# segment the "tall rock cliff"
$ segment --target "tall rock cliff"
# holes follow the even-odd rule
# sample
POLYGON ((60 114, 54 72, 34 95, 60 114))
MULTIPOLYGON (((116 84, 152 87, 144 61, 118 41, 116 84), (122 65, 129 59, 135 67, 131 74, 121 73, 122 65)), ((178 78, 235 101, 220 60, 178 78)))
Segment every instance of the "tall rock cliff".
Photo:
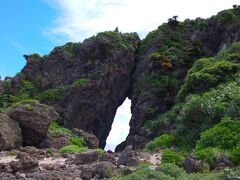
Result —
POLYGON ((12 81, 15 96, 21 97, 24 91, 27 90, 31 97, 54 107, 61 116, 64 121, 64 125, 71 129, 76 128, 80 128, 84 130, 95 134, 100 139, 100 147, 104 147, 108 135, 117 109, 130 94, 131 78, 135 65, 135 52, 140 41, 137 34, 123 34, 115 32, 104 32, 86 40, 82 43, 68 43, 64 46, 55 48, 48 56, 41 57, 35 54, 33 55, 25 56, 28 62, 20 74, 15 77, 12 81), (32 88, 28 89, 30 85, 32 88))
POLYGON ((179 22, 172 19, 167 23, 160 26, 149 34, 143 41, 139 49, 138 56, 138 61, 136 70, 133 76, 132 102, 132 117, 130 121, 130 132, 125 142, 116 148, 121 151, 124 145, 133 144, 135 148, 142 148, 146 142, 146 137, 141 137, 141 128, 146 121, 150 121, 171 108, 176 102, 176 96, 184 80, 189 69, 198 58, 203 57, 211 57, 231 46, 233 42, 240 41, 240 9, 233 9, 229 10, 225 10, 208 19, 197 18, 196 20, 190 20, 188 19, 183 22, 179 22))
POLYGON ((37 54, 25 56, 27 63, 21 72, 12 79, 0 83, 0 107, 6 107, 15 102, 31 98, 36 99, 43 103, 53 106, 61 117, 58 123, 62 123, 69 128, 79 128, 94 134, 100 139, 100 147, 104 147, 117 109, 128 96, 132 101, 132 117, 130 121, 130 132, 125 142, 118 146, 117 150, 122 150, 127 144, 132 144, 134 148, 142 148, 149 137, 141 136, 141 128, 147 122, 166 112, 175 104, 177 94, 181 86, 184 82, 187 72, 198 58, 213 56, 230 46, 232 43, 240 40, 240 8, 223 11, 208 19, 185 20, 184 22, 179 22, 175 19, 170 19, 168 23, 163 24, 153 31, 141 42, 136 33, 103 32, 80 43, 68 43, 63 46, 55 48, 49 55, 41 57, 37 54))

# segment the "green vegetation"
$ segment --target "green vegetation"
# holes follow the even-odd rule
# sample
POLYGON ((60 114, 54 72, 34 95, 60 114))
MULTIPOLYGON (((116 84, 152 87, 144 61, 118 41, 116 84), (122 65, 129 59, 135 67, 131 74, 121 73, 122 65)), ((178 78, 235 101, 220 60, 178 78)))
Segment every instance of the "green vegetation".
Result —
POLYGON ((154 108, 148 107, 144 109, 144 114, 147 115, 153 115, 156 111, 154 108))
POLYGON ((162 165, 157 168, 157 171, 161 172, 171 177, 177 178, 182 176, 186 175, 186 173, 182 168, 178 168, 180 167, 172 163, 163 163, 162 165))
POLYGON ((85 144, 85 142, 83 138, 81 137, 76 136, 72 136, 70 139, 70 143, 74 145, 76 145, 81 148, 83 148, 85 144))
POLYGON ((219 22, 224 24, 225 23, 232 23, 235 19, 236 18, 235 11, 232 9, 228 10, 225 10, 218 13, 217 18, 217 19, 219 22))
POLYGON ((70 55, 71 58, 75 58, 76 57, 78 53, 79 43, 75 43, 69 42, 68 43, 64 44, 66 45, 60 46, 55 47, 51 53, 52 54, 57 53, 55 54, 66 52, 70 55))
POLYGON ((41 60, 42 58, 39 54, 36 53, 28 55, 29 57, 30 58, 34 60, 41 60))
POLYGON ((171 163, 181 166, 183 162, 184 158, 183 154, 179 152, 177 152, 173 150, 169 149, 165 149, 163 152, 162 157, 162 163, 171 163))
POLYGON ((59 152, 62 154, 70 153, 71 154, 78 153, 82 153, 87 151, 87 148, 80 148, 79 146, 71 144, 72 145, 65 146, 60 149, 59 152))
POLYGON ((53 137, 57 137, 63 135, 67 135, 72 136, 72 133, 69 129, 62 127, 59 126, 56 121, 52 121, 49 128, 48 133, 53 137))
POLYGON ((240 159, 239 157, 240 151, 239 145, 240 147, 240 122, 235 120, 233 120, 230 118, 223 118, 221 122, 213 127, 214 128, 209 129, 202 133, 200 140, 197 141, 195 150, 198 158, 205 161, 205 162, 212 163, 219 157, 223 155, 230 158, 231 160, 237 164, 240 164, 240 159))
POLYGON ((152 75, 146 75, 146 80, 149 85, 156 91, 159 93, 163 93, 162 97, 163 96, 167 93, 172 90, 176 90, 178 88, 178 84, 177 80, 169 76, 159 76, 151 74, 152 75))
POLYGON ((178 166, 174 164, 168 163, 163 163, 155 170, 150 169, 151 166, 147 164, 143 164, 136 167, 136 169, 133 173, 117 178, 112 178, 115 180, 115 179, 124 180, 144 180, 148 179, 155 180, 221 180, 227 180, 231 178, 237 177, 240 174, 239 169, 233 170, 229 170, 219 171, 215 172, 215 171, 208 173, 193 173, 189 174, 184 171, 183 169, 178 166))
POLYGON ((47 101, 56 101, 60 99, 63 95, 65 93, 69 90, 69 89, 78 87, 83 87, 89 84, 90 83, 90 79, 84 78, 80 78, 73 82, 72 84, 55 88, 51 89, 48 89, 44 91, 35 97, 38 100, 42 102, 47 101))
POLYGON ((94 40, 97 39, 97 40, 102 39, 107 39, 111 41, 113 46, 116 48, 122 48, 131 51, 135 51, 138 46, 139 37, 137 33, 125 33, 109 31, 105 31, 105 32, 98 33, 97 35, 90 38, 84 41, 94 40))
POLYGON ((63 87, 57 87, 59 88, 49 89, 48 89, 43 92, 37 96, 36 95, 36 99, 37 99, 42 102, 46 100, 51 101, 51 100, 56 101, 54 100, 59 100, 62 96, 67 90, 67 88, 63 87))
POLYGON ((73 83, 73 87, 83 87, 87 85, 90 81, 89 79, 85 78, 81 78, 77 80, 73 83))
POLYGON ((225 60, 220 60, 212 58, 208 58, 210 59, 201 59, 196 62, 191 70, 189 71, 184 84, 179 92, 178 97, 179 99, 183 100, 187 95, 192 94, 205 92, 211 88, 215 87, 221 83, 224 83, 230 80, 234 79, 234 78, 239 71, 239 64, 225 60))
POLYGON ((54 137, 67 136, 69 137, 69 145, 63 147, 58 151, 62 154, 69 153, 80 153, 84 152, 88 150, 85 143, 84 139, 82 137, 76 136, 72 133, 72 131, 66 128, 59 126, 56 121, 52 121, 49 128, 48 133, 50 136, 54 138, 54 137))
POLYGON ((154 139, 154 140, 149 142, 145 147, 145 151, 152 151, 158 148, 169 148, 173 145, 175 144, 175 140, 176 140, 174 136, 172 135, 164 134, 160 136, 154 139))

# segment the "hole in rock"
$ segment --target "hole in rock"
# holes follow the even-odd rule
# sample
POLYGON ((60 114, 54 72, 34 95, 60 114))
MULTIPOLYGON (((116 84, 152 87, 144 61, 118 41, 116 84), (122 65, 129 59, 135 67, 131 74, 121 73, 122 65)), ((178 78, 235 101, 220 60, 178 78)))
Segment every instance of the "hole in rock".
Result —
POLYGON ((127 98, 126 99, 122 105, 118 108, 112 125, 112 128, 106 141, 105 151, 109 150, 114 151, 117 145, 124 141, 125 141, 130 129, 129 124, 131 116, 131 100, 127 98))

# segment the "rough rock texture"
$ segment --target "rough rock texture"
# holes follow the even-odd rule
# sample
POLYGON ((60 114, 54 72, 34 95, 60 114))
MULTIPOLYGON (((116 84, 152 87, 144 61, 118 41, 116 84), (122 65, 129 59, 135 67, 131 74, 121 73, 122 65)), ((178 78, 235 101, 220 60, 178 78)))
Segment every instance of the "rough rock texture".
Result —
POLYGON ((81 176, 84 180, 87 180, 92 178, 96 179, 100 179, 109 178, 113 175, 113 171, 114 167, 112 163, 108 162, 95 162, 95 163, 88 165, 84 165, 80 168, 82 169, 81 176))
POLYGON ((130 145, 126 147, 123 152, 120 153, 117 163, 117 166, 123 165, 126 166, 133 166, 137 165, 140 161, 136 158, 137 152, 134 151, 132 146, 130 145))
POLYGON ((190 156, 186 158, 183 163, 183 167, 186 172, 191 173, 198 172, 200 169, 200 162, 193 157, 190 156))
POLYGON ((18 154, 19 161, 14 161, 10 163, 11 167, 14 173, 15 172, 31 172, 35 171, 38 167, 39 163, 39 161, 33 157, 29 156, 27 153, 23 153, 21 152, 19 156, 18 154))
POLYGON ((220 156, 216 161, 212 168, 218 170, 225 169, 223 168, 230 167, 234 167, 233 161, 232 163, 228 158, 224 156, 220 156))
POLYGON ((70 140, 69 136, 65 134, 61 134, 55 137, 52 137, 48 134, 46 138, 40 143, 38 147, 41 148, 54 148, 59 149, 70 144, 70 140))
POLYGON ((76 156, 74 160, 73 159, 73 163, 77 165, 81 164, 85 164, 94 162, 99 160, 99 153, 96 151, 92 151, 94 152, 89 152, 78 154, 76 156))
POLYGON ((92 149, 100 147, 99 146, 99 141, 95 135, 91 134, 79 129, 75 128, 72 131, 75 135, 83 137, 85 141, 88 148, 92 148, 92 149))
MULTIPOLYGON (((182 84, 188 71, 197 58, 213 56, 228 47, 234 42, 240 40, 240 14, 234 10, 234 20, 229 19, 223 12, 206 20, 199 18, 195 20, 187 20, 173 24, 167 23, 160 26, 152 32, 141 42, 136 34, 124 34, 117 32, 108 32, 100 33, 96 36, 88 39, 81 43, 68 43, 62 47, 57 47, 47 56, 30 58, 21 73, 12 80, 12 90, 14 95, 19 95, 21 91, 22 82, 29 81, 34 84, 39 92, 32 92, 31 96, 46 104, 54 106, 56 110, 61 116, 64 121, 64 125, 69 128, 78 128, 95 135, 99 140, 99 146, 104 147, 117 109, 128 96, 133 101, 131 106, 132 116, 130 122, 130 132, 125 142, 116 148, 116 150, 122 150, 129 144, 133 145, 134 149, 142 148, 151 137, 151 135, 142 134, 141 129, 145 123, 168 111, 175 104, 178 91, 182 84)), ((164 127, 164 131, 169 132, 168 127, 164 127)))
POLYGON ((3 113, 0 113, 0 151, 14 149, 12 148, 16 148, 22 145, 22 141, 21 130, 19 126, 18 122, 10 118, 7 114, 3 113))
POLYGON ((53 108, 43 104, 38 103, 38 102, 33 101, 31 102, 25 102, 17 104, 9 113, 9 116, 13 119, 19 122, 21 129, 22 129, 23 145, 36 146, 40 144, 43 140, 46 137, 49 126, 52 120, 54 120, 58 118, 58 114, 56 112, 53 108))
POLYGON ((60 114, 64 120, 64 125, 69 128, 79 128, 90 133, 96 135, 99 140, 100 147, 104 147, 106 139, 111 129, 111 126, 117 109, 129 95, 131 76, 134 70, 135 56, 135 50, 140 40, 136 34, 124 34, 113 32, 99 33, 96 37, 89 38, 82 43, 73 44, 69 43, 62 47, 55 48, 49 55, 37 60, 29 61, 22 71, 21 75, 15 77, 13 82, 16 95, 20 89, 21 81, 26 80, 33 82, 43 93, 35 98, 40 98, 41 102, 53 105, 60 114), (58 96, 44 98, 44 91, 49 89, 60 88, 60 95, 58 96))

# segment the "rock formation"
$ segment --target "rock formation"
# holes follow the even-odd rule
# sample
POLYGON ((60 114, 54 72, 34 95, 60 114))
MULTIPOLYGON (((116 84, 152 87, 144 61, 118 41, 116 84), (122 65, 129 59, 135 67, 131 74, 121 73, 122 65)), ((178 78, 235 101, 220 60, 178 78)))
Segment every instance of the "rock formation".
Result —
POLYGON ((142 136, 141 129, 146 122, 151 120, 164 113, 172 107, 176 101, 176 96, 186 76, 187 72, 198 58, 212 56, 229 47, 232 43, 240 40, 240 35, 239 31, 240 27, 238 9, 233 10, 226 10, 206 20, 199 18, 192 20, 188 19, 173 26, 167 23, 160 26, 141 41, 136 33, 103 32, 86 40, 82 43, 68 43, 63 46, 57 47, 48 55, 41 57, 37 54, 31 55, 32 60, 28 62, 21 72, 11 80, 11 91, 6 93, 14 96, 21 97, 27 93, 28 98, 33 98, 38 100, 43 103, 53 106, 60 115, 65 126, 71 129, 78 128, 95 135, 99 140, 100 147, 104 147, 117 109, 128 96, 132 101, 132 117, 130 123, 130 132, 125 142, 118 146, 117 150, 122 150, 128 145, 133 145, 133 148, 142 148, 146 143, 149 137, 142 136))

